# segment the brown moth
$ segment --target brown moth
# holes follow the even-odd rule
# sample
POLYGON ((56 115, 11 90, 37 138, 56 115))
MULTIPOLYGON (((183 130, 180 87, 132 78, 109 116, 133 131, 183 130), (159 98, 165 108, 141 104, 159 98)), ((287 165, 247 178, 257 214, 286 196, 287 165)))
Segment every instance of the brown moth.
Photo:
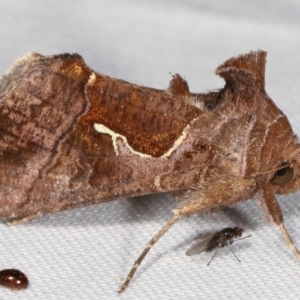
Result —
POLYGON ((0 81, 0 217, 14 218, 9 224, 14 224, 43 214, 129 197, 161 192, 171 192, 180 203, 173 216, 167 223, 150 241, 134 265, 120 291, 124 291, 144 257, 161 236, 180 218, 211 208, 221 206, 232 206, 255 196, 259 198, 272 222, 280 228, 286 240, 297 256, 300 256, 285 228, 281 211, 274 195, 294 192, 300 188, 300 165, 299 144, 287 119, 265 92, 265 74, 266 52, 258 51, 230 59, 216 69, 216 74, 225 79, 225 87, 219 91, 202 94, 190 93, 187 82, 176 74, 165 91, 138 86, 97 73, 88 67, 80 56, 76 54, 45 56, 30 52, 16 61, 0 81))

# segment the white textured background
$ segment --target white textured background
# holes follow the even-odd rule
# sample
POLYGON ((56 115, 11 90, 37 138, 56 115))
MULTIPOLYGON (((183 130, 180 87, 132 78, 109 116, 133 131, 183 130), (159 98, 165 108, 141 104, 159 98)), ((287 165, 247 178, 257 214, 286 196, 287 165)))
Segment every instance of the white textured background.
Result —
MULTIPOLYGON (((176 204, 166 194, 135 199, 118 201, 96 206, 44 216, 29 223, 10 228, 0 223, 0 269, 15 267, 25 272, 30 280, 30 286, 26 291, 14 292, 0 287, 0 299, 248 299, 299 299, 300 270, 298 262, 286 245, 279 231, 268 223, 256 201, 249 201, 233 209, 195 216, 179 221, 150 252, 125 294, 118 296, 117 291, 135 260, 147 242, 165 223, 172 215, 171 210, 176 204), (212 255, 206 253, 191 258, 185 256, 185 252, 197 236, 233 225, 241 225, 253 237, 235 244, 233 248, 243 263, 239 264, 227 248, 222 250, 209 267, 205 266, 212 255)), ((5 73, 12 61, 31 49, 44 55, 65 52, 78 52, 84 57, 87 64, 102 73, 136 83, 157 88, 166 88, 172 74, 177 72, 186 77, 193 92, 201 92, 223 87, 223 81, 214 75, 214 69, 227 58, 253 50, 262 49, 268 51, 266 89, 268 93, 289 118, 296 133, 300 131, 300 1, 260 1, 209 1, 205 0, 171 1, 156 1, 94 0, 76 1, 0 0, 0 74, 5 73)), ((295 241, 300 247, 300 208, 299 194, 282 197, 280 201, 287 227, 295 241)))

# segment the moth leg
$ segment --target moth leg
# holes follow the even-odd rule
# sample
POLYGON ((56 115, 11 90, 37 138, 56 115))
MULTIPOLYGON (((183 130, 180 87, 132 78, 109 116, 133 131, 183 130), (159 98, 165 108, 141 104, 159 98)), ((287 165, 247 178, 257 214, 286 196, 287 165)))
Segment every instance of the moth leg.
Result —
POLYGON ((261 200, 272 222, 279 227, 285 240, 287 244, 292 250, 298 259, 300 259, 300 252, 295 245, 292 240, 286 228, 285 227, 281 210, 276 198, 273 193, 273 192, 265 188, 262 192, 261 196, 261 200))
POLYGON ((10 226, 17 225, 21 223, 27 222, 32 220, 33 219, 34 219, 40 215, 39 213, 36 214, 24 217, 18 218, 14 218, 6 222, 6 225, 10 226))
POLYGON ((167 224, 163 226, 155 236, 150 240, 141 254, 135 262, 126 279, 122 286, 118 292, 121 293, 126 289, 135 273, 137 269, 149 251, 155 244, 163 235, 175 222, 181 218, 181 216, 179 215, 174 215, 167 223, 167 224))
POLYGON ((288 245, 292 250, 295 254, 298 259, 300 259, 300 252, 295 245, 292 240, 286 228, 285 227, 283 221, 279 226, 280 229, 284 238, 285 238, 285 240, 288 245))

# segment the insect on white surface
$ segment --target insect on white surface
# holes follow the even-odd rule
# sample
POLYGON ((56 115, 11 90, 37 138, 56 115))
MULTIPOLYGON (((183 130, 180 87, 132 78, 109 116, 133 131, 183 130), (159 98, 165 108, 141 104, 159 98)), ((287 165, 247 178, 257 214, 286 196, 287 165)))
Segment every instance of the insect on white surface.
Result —
POLYGON ((251 235, 241 238, 242 234, 244 230, 239 227, 230 228, 232 227, 227 227, 220 231, 218 231, 204 239, 197 242, 190 247, 186 252, 186 256, 191 256, 199 254, 205 251, 207 252, 216 249, 215 253, 210 260, 207 265, 208 266, 216 255, 219 248, 227 246, 239 262, 241 262, 229 245, 237 241, 250 237, 251 235))

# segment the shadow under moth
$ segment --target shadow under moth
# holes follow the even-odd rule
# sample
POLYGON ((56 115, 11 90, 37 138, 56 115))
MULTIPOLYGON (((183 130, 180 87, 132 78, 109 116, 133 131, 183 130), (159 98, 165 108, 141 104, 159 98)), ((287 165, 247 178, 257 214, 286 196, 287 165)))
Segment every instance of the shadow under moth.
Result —
POLYGON ((265 74, 266 52, 256 51, 230 59, 217 68, 216 74, 225 79, 225 86, 220 91, 203 94, 191 93, 186 81, 176 73, 172 79, 167 90, 159 90, 140 86, 97 73, 88 67, 78 54, 67 54, 44 56, 31 52, 16 60, 0 81, 0 217, 12 219, 7 224, 14 224, 48 213, 129 197, 169 191, 178 201, 178 207, 173 211, 174 215, 149 242, 135 263, 119 292, 124 291, 147 253, 163 234, 180 218, 212 208, 222 206, 232 206, 254 197, 259 198, 271 221, 280 228, 288 244, 299 258, 300 254, 294 245, 283 223, 283 215, 274 194, 292 193, 300 188, 300 147, 287 118, 277 107, 265 92, 265 74))

